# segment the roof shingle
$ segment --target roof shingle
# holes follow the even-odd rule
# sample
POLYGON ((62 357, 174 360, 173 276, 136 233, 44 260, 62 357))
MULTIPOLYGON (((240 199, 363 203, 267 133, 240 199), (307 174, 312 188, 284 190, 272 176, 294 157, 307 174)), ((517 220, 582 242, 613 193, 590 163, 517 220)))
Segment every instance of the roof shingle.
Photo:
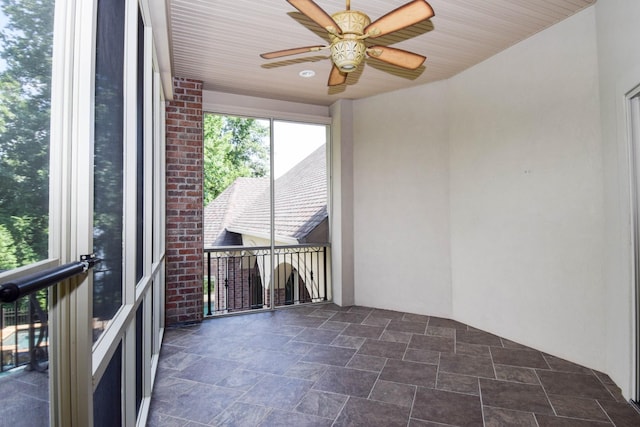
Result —
MULTIPOLYGON (((327 194, 326 147, 323 145, 275 181, 275 228, 276 240, 291 239, 301 242, 327 218, 327 194)), ((204 221, 205 245, 223 246, 243 244, 239 240, 241 234, 260 236, 270 236, 270 195, 269 180, 265 178, 239 178, 205 208, 204 221)))

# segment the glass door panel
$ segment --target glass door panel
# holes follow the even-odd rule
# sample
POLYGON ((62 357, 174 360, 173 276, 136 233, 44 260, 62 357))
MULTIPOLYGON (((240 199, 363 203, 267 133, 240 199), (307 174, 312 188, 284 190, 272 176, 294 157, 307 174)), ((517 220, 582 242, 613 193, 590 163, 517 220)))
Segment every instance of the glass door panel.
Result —
POLYGON ((271 242, 271 199, 269 138, 270 127, 269 120, 205 114, 204 119, 204 184, 205 192, 204 225, 205 267, 204 300, 205 314, 208 315, 263 308, 269 304, 268 286, 271 268, 269 254, 271 242))
POLYGON ((95 73, 95 134, 94 177, 94 229, 93 233, 94 251, 102 261, 94 272, 93 291, 93 337, 94 343, 123 303, 123 166, 123 115, 124 109, 123 86, 125 17, 125 0, 99 0, 97 14, 96 58, 95 73))
POLYGON ((274 198, 275 204, 273 221, 274 225, 274 302, 276 306, 322 301, 327 298, 326 279, 327 273, 326 264, 329 236, 327 203, 328 197, 327 152, 327 126, 279 121, 274 121, 274 198))

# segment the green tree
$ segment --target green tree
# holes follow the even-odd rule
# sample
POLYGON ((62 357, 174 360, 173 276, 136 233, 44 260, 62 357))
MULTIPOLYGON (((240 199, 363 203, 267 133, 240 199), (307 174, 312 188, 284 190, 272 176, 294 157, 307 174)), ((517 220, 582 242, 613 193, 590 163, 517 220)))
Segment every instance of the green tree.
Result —
POLYGON ((17 261, 15 244, 13 238, 11 234, 4 225, 0 224, 0 271, 12 269, 18 267, 17 261))
MULTIPOLYGON (((4 60, 5 68, 0 71, 0 183, 0 222, 10 234, 16 246, 14 255, 19 266, 47 256, 49 140, 51 68, 54 2, 50 0, 0 0, 0 7, 8 22, 0 32, 0 57, 4 60)), ((8 256, 6 251, 1 256, 8 256)))
POLYGON ((255 119, 205 114, 203 127, 204 135, 204 200, 206 206, 239 177, 265 177, 268 172, 268 143, 266 139, 270 130, 260 122, 255 119))

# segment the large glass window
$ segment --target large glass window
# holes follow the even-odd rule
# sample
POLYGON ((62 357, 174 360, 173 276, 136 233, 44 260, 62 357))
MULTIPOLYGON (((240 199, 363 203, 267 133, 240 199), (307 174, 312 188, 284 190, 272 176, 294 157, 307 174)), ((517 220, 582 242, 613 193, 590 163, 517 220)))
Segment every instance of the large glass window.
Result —
POLYGON ((273 122, 274 179, 274 267, 272 280, 275 306, 324 301, 327 297, 327 247, 329 240, 328 214, 327 205, 328 195, 326 126, 280 121, 273 122))
POLYGON ((105 372, 97 386, 93 396, 93 403, 94 411, 93 413, 94 427, 117 427, 122 425, 122 360, 123 356, 122 343, 120 343, 110 361, 105 372))
POLYGON ((204 114, 204 163, 205 185, 204 228, 205 262, 204 306, 206 315, 327 300, 328 295, 327 284, 328 219, 327 132, 327 125, 318 125, 204 114))
POLYGON ((143 342, 145 328, 144 325, 144 303, 141 303, 136 311, 136 324, 135 328, 136 338, 135 364, 136 370, 136 382, 135 380, 136 388, 135 398, 136 404, 136 416, 138 416, 143 398, 143 382, 145 374, 143 360, 144 351, 143 342))
POLYGON ((145 174, 144 167, 144 153, 145 137, 144 130, 145 126, 144 121, 144 108, 145 70, 144 57, 145 59, 144 44, 144 24, 139 10, 138 13, 137 55, 137 120, 136 124, 137 130, 137 168, 136 187, 137 191, 136 204, 136 212, 137 216, 136 227, 136 283, 144 276, 144 197, 144 178, 145 174))
MULTIPOLYGON (((0 273, 35 263, 49 258, 48 235, 49 209, 49 174, 52 59, 54 12, 54 0, 26 1, 0 0, 0 273)), ((49 341, 47 291, 42 291, 11 304, 0 304, 0 387, 3 403, 0 407, 0 423, 48 426, 49 422, 48 400, 49 392, 47 372, 49 341), (15 368, 26 366, 24 370, 15 368), (12 374, 4 374, 11 369, 12 374)))
POLYGON ((123 256, 123 88, 125 5, 124 0, 99 0, 98 4, 97 21, 95 92, 95 142, 94 175, 94 252, 103 260, 94 273, 93 308, 94 328, 94 342, 122 304, 123 256))
POLYGON ((0 272, 33 263, 48 258, 48 198, 51 74, 53 30, 54 0, 47 0, 26 2, 2 0, 0 4, 0 272))

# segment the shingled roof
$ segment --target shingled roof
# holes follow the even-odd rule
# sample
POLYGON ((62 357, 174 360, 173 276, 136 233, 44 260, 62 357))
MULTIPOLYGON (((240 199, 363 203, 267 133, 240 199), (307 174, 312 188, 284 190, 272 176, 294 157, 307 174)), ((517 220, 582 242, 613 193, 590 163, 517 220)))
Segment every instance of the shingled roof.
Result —
POLYGON ((206 247, 213 246, 222 246, 241 245, 242 241, 240 236, 226 231, 226 228, 232 223, 236 216, 241 214, 265 192, 269 189, 269 178, 238 178, 204 209, 204 241, 206 247))
MULTIPOLYGON (((327 220, 327 196, 326 147, 323 145, 275 181, 275 228, 276 240, 303 243, 312 232, 327 220)), ((270 234, 270 197, 269 180, 264 178, 239 178, 204 209, 204 230, 205 246, 221 246, 242 245, 241 234, 267 238, 270 234)))

